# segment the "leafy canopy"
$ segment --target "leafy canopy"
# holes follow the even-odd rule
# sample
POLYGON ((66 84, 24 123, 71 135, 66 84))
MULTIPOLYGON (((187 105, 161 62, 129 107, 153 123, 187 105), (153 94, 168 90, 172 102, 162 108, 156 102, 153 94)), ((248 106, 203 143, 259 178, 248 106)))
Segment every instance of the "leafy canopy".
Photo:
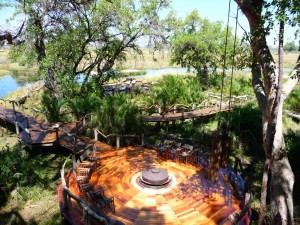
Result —
MULTIPOLYGON (((91 1, 77 1, 73 0, 63 1, 48 1, 33 0, 29 1, 20 1, 19 7, 22 12, 27 18, 23 35, 26 37, 26 41, 15 49, 15 58, 27 62, 34 60, 38 62, 40 75, 45 81, 46 86, 49 91, 50 98, 63 99, 73 110, 77 110, 85 105, 83 101, 93 98, 88 95, 97 94, 100 98, 102 85, 112 75, 111 71, 116 61, 121 61, 126 60, 126 51, 132 49, 140 53, 139 47, 136 42, 143 36, 147 36, 150 43, 155 46, 164 41, 163 29, 158 15, 160 10, 168 6, 168 0, 144 0, 140 1, 124 0, 119 0, 109 1, 105 0, 91 1)), ((97 104, 92 104, 88 107, 93 107, 97 104)), ((95 108, 88 108, 87 110, 92 110, 95 108)), ((76 112, 79 117, 80 112, 76 112)), ((80 113, 85 113, 85 110, 80 113)))
MULTIPOLYGON (((198 75, 203 76, 207 80, 208 70, 215 72, 217 68, 222 68, 224 61, 224 49, 226 38, 226 30, 223 26, 222 22, 212 22, 205 18, 200 17, 197 10, 193 10, 184 20, 177 20, 180 25, 171 38, 171 63, 180 65, 183 67, 194 68, 198 75)), ((230 28, 228 34, 227 62, 227 66, 232 65, 232 57, 234 46, 234 36, 230 28)), ((236 55, 240 57, 245 57, 247 54, 248 45, 239 45, 236 49, 236 55)), ((242 68, 245 66, 245 60, 236 60, 235 67, 242 68)), ((239 39, 236 43, 240 43, 239 39)))

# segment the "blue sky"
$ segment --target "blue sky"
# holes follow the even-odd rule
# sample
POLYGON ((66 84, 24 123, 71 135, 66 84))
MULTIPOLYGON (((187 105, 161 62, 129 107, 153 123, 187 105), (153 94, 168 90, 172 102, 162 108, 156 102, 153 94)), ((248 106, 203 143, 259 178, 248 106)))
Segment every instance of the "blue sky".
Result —
MULTIPOLYGON (((194 9, 197 9, 201 17, 206 17, 212 21, 219 21, 217 20, 223 21, 223 24, 226 25, 229 5, 229 0, 173 0, 171 6, 177 11, 177 15, 183 18, 190 12, 194 9)), ((238 27, 237 32, 238 36, 242 36, 244 32, 243 29, 249 32, 249 27, 248 22, 246 18, 239 9, 238 22, 243 28, 238 27)), ((230 17, 229 25, 233 28, 235 28, 235 20, 237 9, 237 5, 234 0, 231 0, 231 4, 230 17)), ((294 35, 296 28, 286 27, 285 36, 285 41, 291 41, 295 40, 294 35)), ((267 39, 269 45, 274 45, 274 38, 276 38, 276 28, 267 39)))
MULTIPOLYGON (((227 24, 229 1, 223 0, 173 0, 171 6, 177 11, 177 15, 183 18, 194 9, 197 9, 201 17, 205 17, 212 21, 222 21, 225 27, 226 23, 227 24)), ((231 6, 229 24, 232 28, 235 28, 235 19, 236 15, 237 7, 236 3, 232 0, 231 2, 231 6)), ((245 30, 249 30, 248 22, 247 22, 246 18, 239 13, 239 22, 245 30)), ((238 28, 237 32, 239 36, 242 36, 244 32, 242 29, 238 28)))
MULTIPOLYGON (((210 21, 215 21, 219 20, 223 22, 225 26, 227 22, 227 19, 229 0, 172 0, 171 6, 177 11, 177 15, 183 18, 190 12, 194 9, 198 10, 201 17, 207 17, 210 21)), ((14 10, 13 8, 4 9, 0 10, 0 30, 7 29, 11 30, 16 29, 15 23, 6 23, 6 19, 12 15, 14 10)), ((235 26, 235 20, 236 14, 237 6, 234 0, 231 0, 230 25, 233 29, 235 26)), ((239 22, 245 30, 249 31, 248 21, 243 14, 239 10, 239 22)), ((294 40, 294 33, 295 29, 290 28, 286 27, 285 40, 290 41, 294 40)), ((272 32, 270 37, 268 37, 268 45, 274 45, 274 38, 276 38, 276 32, 272 32)), ((241 28, 238 28, 237 33, 241 37, 244 32, 241 28)))

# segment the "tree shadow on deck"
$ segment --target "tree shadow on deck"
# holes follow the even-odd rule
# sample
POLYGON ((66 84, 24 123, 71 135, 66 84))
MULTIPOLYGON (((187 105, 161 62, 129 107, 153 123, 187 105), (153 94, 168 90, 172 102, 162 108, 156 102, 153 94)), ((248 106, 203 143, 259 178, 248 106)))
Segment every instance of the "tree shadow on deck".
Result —
POLYGON ((156 208, 155 206, 151 207, 143 207, 140 209, 127 208, 123 208, 117 212, 118 216, 122 217, 126 225, 126 221, 134 224, 135 225, 146 225, 144 224, 151 225, 162 225, 166 223, 170 224, 174 222, 175 223, 179 221, 167 221, 164 214, 159 212, 156 208))

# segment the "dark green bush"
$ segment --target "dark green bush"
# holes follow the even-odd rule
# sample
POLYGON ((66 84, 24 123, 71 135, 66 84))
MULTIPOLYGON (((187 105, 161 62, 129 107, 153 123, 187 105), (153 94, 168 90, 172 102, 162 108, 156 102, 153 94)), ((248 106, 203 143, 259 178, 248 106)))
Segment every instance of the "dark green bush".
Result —
POLYGON ((188 105, 192 103, 201 103, 204 99, 204 95, 203 95, 201 82, 197 78, 193 77, 165 75, 159 82, 158 84, 152 86, 152 90, 149 97, 147 97, 148 105, 158 105, 162 106, 164 110, 170 107, 174 104, 179 104, 188 105))
POLYGON ((298 87, 299 88, 295 88, 289 96, 285 103, 284 107, 287 109, 292 111, 295 112, 299 113, 300 111, 300 88, 298 87))
POLYGON ((113 96, 105 96, 102 100, 96 112, 96 117, 93 121, 93 125, 97 127, 106 134, 140 134, 142 129, 141 119, 140 112, 138 108, 131 99, 130 95, 122 94, 117 94, 113 96))

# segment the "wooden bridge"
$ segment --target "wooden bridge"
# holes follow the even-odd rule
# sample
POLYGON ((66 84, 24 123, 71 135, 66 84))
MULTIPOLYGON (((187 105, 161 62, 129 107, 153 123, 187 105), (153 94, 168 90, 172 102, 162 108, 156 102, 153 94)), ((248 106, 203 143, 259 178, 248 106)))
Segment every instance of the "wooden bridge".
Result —
POLYGON ((216 114, 222 112, 228 111, 230 110, 229 105, 222 105, 220 108, 219 106, 209 107, 205 108, 191 111, 187 111, 187 112, 183 110, 180 112, 175 112, 177 113, 172 112, 168 112, 164 114, 152 115, 147 116, 143 115, 141 119, 145 122, 166 122, 180 120, 185 121, 183 120, 191 119, 195 119, 200 117, 204 117, 216 114))
POLYGON ((163 110, 161 106, 155 105, 151 106, 147 108, 141 108, 142 112, 142 120, 145 122, 173 122, 177 120, 181 120, 182 121, 192 119, 196 119, 201 117, 205 117, 223 112, 230 111, 234 107, 240 105, 250 100, 249 96, 239 96, 223 97, 221 102, 221 96, 212 93, 208 93, 208 98, 199 104, 193 103, 187 106, 180 104, 175 104, 163 110))
POLYGON ((153 150, 140 147, 129 147, 118 150, 108 145, 80 134, 85 126, 84 120, 80 122, 62 123, 50 123, 38 120, 21 112, 15 110, 15 106, 12 102, 13 110, 0 105, 0 121, 7 126, 15 126, 19 140, 31 146, 61 146, 68 149, 72 152, 73 169, 69 173, 65 173, 63 166, 62 173, 62 183, 58 190, 60 204, 62 214, 73 224, 151 224, 159 225, 168 224, 233 224, 229 219, 234 213, 240 212, 239 201, 232 195, 233 189, 226 177, 226 171, 221 172, 218 183, 214 184, 207 180, 203 167, 168 161, 161 161, 153 150), (116 213, 110 212, 105 213, 94 205, 81 193, 76 175, 78 168, 84 168, 82 164, 90 152, 97 152, 100 162, 90 173, 86 182, 91 184, 95 189, 104 187, 106 195, 114 197, 115 201, 116 213), (153 195, 136 188, 132 182, 133 177, 143 169, 157 166, 167 169, 176 177, 176 183, 175 188, 165 193, 153 195))

